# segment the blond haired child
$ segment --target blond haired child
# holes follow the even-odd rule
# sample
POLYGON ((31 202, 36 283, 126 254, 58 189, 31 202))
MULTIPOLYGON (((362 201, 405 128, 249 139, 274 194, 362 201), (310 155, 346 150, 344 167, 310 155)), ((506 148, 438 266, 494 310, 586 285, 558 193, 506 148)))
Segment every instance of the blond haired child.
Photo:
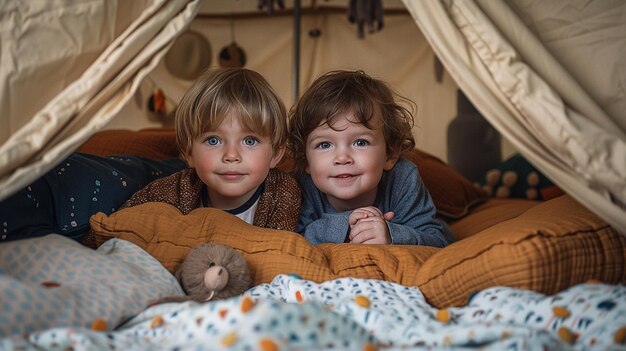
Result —
POLYGON ((222 209, 256 226, 285 230, 293 230, 297 224, 300 205, 300 190, 293 176, 275 168, 284 155, 287 129, 286 110, 280 98, 265 79, 259 73, 246 69, 210 69, 202 75, 184 95, 176 111, 175 124, 177 145, 189 168, 152 182, 134 194, 120 209, 148 202, 164 202, 176 206, 184 215, 199 207, 212 207, 222 209))
POLYGON ((415 165, 401 157, 403 153, 414 148, 415 142, 411 133, 413 118, 409 111, 395 100, 405 99, 396 94, 383 82, 373 78, 361 71, 349 71, 341 70, 329 72, 316 79, 292 109, 290 119, 290 143, 295 163, 295 170, 302 189, 302 205, 300 219, 296 230, 313 244, 325 243, 413 244, 443 247, 449 242, 444 236, 444 226, 435 218, 436 209, 415 165))

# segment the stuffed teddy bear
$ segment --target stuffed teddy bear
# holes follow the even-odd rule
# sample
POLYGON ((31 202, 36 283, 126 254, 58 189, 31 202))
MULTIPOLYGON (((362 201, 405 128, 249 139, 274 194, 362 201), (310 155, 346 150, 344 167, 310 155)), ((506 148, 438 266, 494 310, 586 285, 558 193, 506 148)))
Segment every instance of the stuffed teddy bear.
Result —
POLYGON ((251 274, 243 256, 232 248, 220 244, 206 243, 192 249, 186 256, 184 260, 174 274, 187 296, 172 296, 164 298, 155 303, 178 302, 188 301, 205 302, 211 300, 224 299, 241 294, 252 286, 251 274))

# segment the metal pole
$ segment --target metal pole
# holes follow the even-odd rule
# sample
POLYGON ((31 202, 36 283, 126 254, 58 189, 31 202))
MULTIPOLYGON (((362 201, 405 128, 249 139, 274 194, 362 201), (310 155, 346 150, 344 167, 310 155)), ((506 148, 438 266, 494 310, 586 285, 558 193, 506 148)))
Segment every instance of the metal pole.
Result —
POLYGON ((300 63, 300 40, 301 18, 301 0, 294 0, 294 16, 293 43, 293 61, 292 74, 293 78, 292 82, 293 94, 293 99, 292 103, 295 104, 299 97, 299 85, 300 63))

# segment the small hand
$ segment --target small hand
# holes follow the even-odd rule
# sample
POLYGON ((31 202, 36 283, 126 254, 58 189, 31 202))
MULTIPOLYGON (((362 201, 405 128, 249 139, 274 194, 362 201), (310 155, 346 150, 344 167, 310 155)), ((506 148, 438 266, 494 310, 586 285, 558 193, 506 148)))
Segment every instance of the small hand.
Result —
POLYGON ((364 207, 355 209, 350 215, 348 219, 349 221, 349 225, 351 226, 355 224, 360 220, 366 218, 374 217, 378 217, 383 218, 382 212, 377 208, 372 206, 367 206, 369 207, 364 207))
POLYGON ((371 206, 355 209, 349 217, 350 231, 348 237, 351 243, 389 244, 391 240, 386 221, 391 221, 395 215, 392 211, 383 214, 378 208, 371 206))
POLYGON ((394 212, 390 211, 384 214, 377 208, 372 206, 367 206, 369 207, 364 207, 353 210, 349 217, 349 225, 351 226, 357 223, 360 219, 372 217, 380 217, 387 221, 391 221, 395 216, 394 212))
POLYGON ((349 239, 351 243, 358 244, 390 244, 391 240, 387 225, 387 223, 383 217, 369 217, 361 219, 355 224, 350 227, 349 239))

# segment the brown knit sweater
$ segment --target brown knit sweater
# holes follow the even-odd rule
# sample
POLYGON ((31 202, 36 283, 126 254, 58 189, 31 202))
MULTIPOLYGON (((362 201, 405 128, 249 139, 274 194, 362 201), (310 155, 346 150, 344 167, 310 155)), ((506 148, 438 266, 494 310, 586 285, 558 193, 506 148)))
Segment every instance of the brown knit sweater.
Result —
MULTIPOLYGON (((254 218, 254 225, 267 228, 293 231, 298 223, 301 199, 299 184, 290 174, 275 168, 270 170, 265 182, 264 190, 260 197, 254 218)), ((119 208, 121 209, 138 205, 148 202, 162 202, 170 204, 178 208, 182 214, 187 214, 193 210, 202 206, 202 195, 205 185, 198 177, 194 169, 189 168, 178 172, 166 177, 155 180, 136 193, 119 208)), ((90 231, 83 241, 84 246, 95 247, 94 233, 90 231)))

